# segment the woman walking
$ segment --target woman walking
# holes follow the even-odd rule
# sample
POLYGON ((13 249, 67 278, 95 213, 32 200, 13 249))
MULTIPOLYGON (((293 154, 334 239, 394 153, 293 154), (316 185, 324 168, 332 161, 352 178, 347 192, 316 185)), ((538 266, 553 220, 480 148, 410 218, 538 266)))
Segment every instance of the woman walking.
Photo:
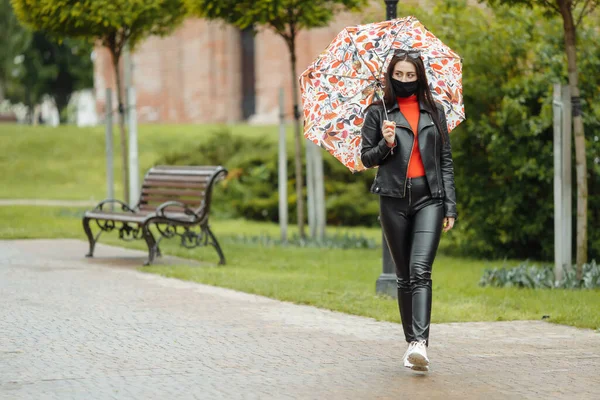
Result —
POLYGON ((405 337, 408 347, 403 360, 405 366, 417 371, 429 371, 429 359, 427 355, 432 299, 432 267, 442 232, 452 229, 457 215, 452 155, 446 120, 442 106, 435 102, 430 91, 423 62, 419 52, 414 50, 396 50, 387 70, 383 102, 374 103, 367 111, 361 133, 362 137, 361 159, 366 168, 378 166, 377 175, 371 188, 371 192, 380 196, 380 218, 383 232, 395 264, 398 288, 398 304, 405 337))

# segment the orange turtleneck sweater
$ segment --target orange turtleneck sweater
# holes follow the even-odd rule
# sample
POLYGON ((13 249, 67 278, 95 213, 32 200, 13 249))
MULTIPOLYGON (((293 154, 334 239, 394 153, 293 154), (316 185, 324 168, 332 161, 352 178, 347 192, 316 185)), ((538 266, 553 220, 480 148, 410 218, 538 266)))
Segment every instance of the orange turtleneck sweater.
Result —
POLYGON ((412 152, 409 163, 407 177, 412 178, 420 177, 425 175, 425 171, 420 152, 418 142, 418 125, 420 114, 420 109, 417 97, 418 96, 414 95, 406 98, 397 98, 400 110, 408 122, 414 134, 414 143, 412 152))

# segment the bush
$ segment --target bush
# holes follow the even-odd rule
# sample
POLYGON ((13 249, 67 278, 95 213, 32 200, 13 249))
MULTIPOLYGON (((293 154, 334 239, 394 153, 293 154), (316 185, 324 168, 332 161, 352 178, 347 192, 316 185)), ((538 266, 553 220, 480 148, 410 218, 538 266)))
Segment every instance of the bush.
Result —
MULTIPOLYGON (((448 237, 453 245, 449 247, 455 254, 489 258, 509 258, 551 260, 553 256, 553 143, 552 86, 554 82, 567 82, 567 65, 564 50, 562 23, 559 18, 546 18, 537 8, 497 7, 483 8, 469 5, 463 0, 438 2, 434 8, 410 10, 435 34, 464 58, 463 78, 466 121, 451 133, 457 190, 459 221, 448 237)), ((589 259, 600 258, 600 106, 596 100, 600 94, 600 47, 595 45, 600 38, 593 19, 589 18, 578 27, 578 52, 580 85, 587 143, 589 259)), ((573 178, 573 227, 576 222, 576 184, 573 178)))
MULTIPOLYGON (((212 132, 209 138, 195 148, 179 152, 169 153, 156 162, 160 164, 177 165, 223 165, 228 169, 229 173, 225 181, 216 187, 214 192, 213 209, 216 215, 223 217, 241 217, 253 220, 278 222, 278 150, 277 143, 260 139, 235 136, 225 127, 212 132)), ((337 226, 373 226, 377 224, 378 208, 378 197, 370 194, 368 190, 374 177, 374 170, 354 175, 332 156, 324 155, 324 166, 327 224, 337 226)), ((288 212, 290 221, 297 221, 296 205, 295 176, 290 172, 288 182, 288 212)), ((287 156, 288 171, 294 171, 293 155, 289 152, 287 156)))
POLYGON ((523 263, 516 267, 509 269, 501 268, 487 269, 479 282, 480 286, 505 287, 534 288, 558 288, 569 289, 582 288, 589 289, 600 288, 600 265, 593 261, 583 266, 583 276, 581 280, 577 280, 575 267, 565 270, 563 279, 558 283, 556 280, 553 267, 546 265, 539 267, 523 263))
POLYGON ((293 235, 285 242, 278 238, 274 238, 268 235, 258 235, 250 236, 246 235, 230 236, 225 236, 222 243, 247 244, 264 247, 282 246, 287 247, 342 249, 373 249, 378 248, 376 241, 361 235, 351 235, 347 233, 346 234, 326 235, 323 240, 318 240, 311 238, 303 239, 297 235, 293 235))
MULTIPOLYGON (((556 18, 545 18, 540 11, 505 7, 482 8, 468 5, 464 0, 451 0, 426 10, 405 6, 407 13, 415 15, 441 39, 464 58, 463 90, 467 120, 450 134, 453 148, 459 217, 458 224, 445 238, 449 254, 489 258, 509 258, 549 260, 553 258, 553 148, 552 83, 567 82, 567 69, 563 41, 562 23, 556 18)), ((277 149, 275 143, 238 138, 224 130, 216 133, 210 141, 190 151, 165 157, 167 163, 213 163, 225 165, 231 173, 223 186, 217 189, 215 209, 219 214, 268 221, 277 221, 278 208, 277 181, 277 149)), ((596 102, 600 88, 600 61, 599 32, 585 18, 578 31, 578 53, 581 93, 587 142, 589 259, 600 258, 600 103, 596 102)), ((367 191, 375 174, 374 169, 354 175, 332 157, 325 154, 324 161, 327 221, 329 225, 377 225, 378 199, 367 191)), ((291 222, 296 220, 296 202, 293 159, 291 152, 288 156, 288 208, 291 222)), ((576 187, 573 183, 573 226, 576 222, 576 187)))

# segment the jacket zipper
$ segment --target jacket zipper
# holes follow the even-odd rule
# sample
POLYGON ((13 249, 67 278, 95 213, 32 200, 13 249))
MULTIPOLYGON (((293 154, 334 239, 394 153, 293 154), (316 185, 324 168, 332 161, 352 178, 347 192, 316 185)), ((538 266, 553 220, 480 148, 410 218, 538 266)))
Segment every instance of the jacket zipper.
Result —
POLYGON ((413 141, 411 147, 409 159, 406 169, 405 176, 405 183, 404 188, 403 197, 406 197, 406 190, 408 178, 408 171, 411 159, 412 159, 412 153, 414 149, 414 145, 415 137, 414 133, 411 128, 407 128, 413 135, 413 141))
MULTIPOLYGON (((436 176, 438 172, 438 167, 437 148, 437 133, 434 136, 434 152, 435 158, 434 156, 436 168, 436 176)), ((439 182, 440 179, 441 181, 441 169, 438 177, 438 185, 441 186, 443 182, 439 182)), ((438 187, 438 195, 439 193, 440 187, 439 189, 438 187)), ((435 125, 433 122, 431 123, 434 125, 435 125)), ((437 127, 436 130, 437 131, 437 127)))

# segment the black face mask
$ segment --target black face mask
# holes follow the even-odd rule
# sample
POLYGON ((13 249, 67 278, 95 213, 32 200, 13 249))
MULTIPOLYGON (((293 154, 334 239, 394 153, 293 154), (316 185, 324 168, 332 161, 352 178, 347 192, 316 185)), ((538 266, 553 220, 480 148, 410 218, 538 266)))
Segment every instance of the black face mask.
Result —
POLYGON ((401 98, 409 97, 413 95, 417 92, 418 86, 418 81, 408 82, 402 82, 398 80, 392 78, 391 80, 393 89, 396 97, 403 97, 401 98))

